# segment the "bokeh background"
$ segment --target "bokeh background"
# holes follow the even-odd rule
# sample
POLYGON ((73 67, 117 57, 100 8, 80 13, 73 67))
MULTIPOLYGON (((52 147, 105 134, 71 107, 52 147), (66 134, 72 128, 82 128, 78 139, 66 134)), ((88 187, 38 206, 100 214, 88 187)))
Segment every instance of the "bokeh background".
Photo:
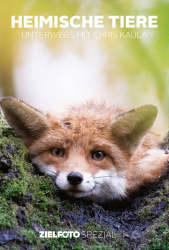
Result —
POLYGON ((68 104, 77 104, 88 100, 101 101, 130 108, 149 103, 157 105, 159 110, 159 115, 154 129, 163 135, 167 132, 169 125, 169 23, 169 0, 163 0, 84 0, 8 0, 1 2, 0 16, 0 96, 15 96, 21 98, 26 102, 44 111, 61 112, 68 104), (62 35, 51 38, 51 35, 64 31, 59 29, 49 30, 46 29, 39 32, 50 32, 50 38, 45 38, 40 35, 28 37, 25 29, 11 29, 10 24, 11 15, 42 15, 46 16, 53 15, 66 15, 70 16, 75 15, 104 15, 105 17, 111 15, 154 15, 159 17, 159 25, 158 29, 131 30, 122 30, 129 33, 124 37, 115 37, 121 32, 118 28, 114 30, 108 25, 97 34, 95 30, 76 30, 76 35, 72 29, 65 31, 75 35, 69 38, 62 35), (92 34, 88 37, 85 32, 92 34), (138 38, 135 37, 137 31, 138 38), (111 32, 114 32, 112 37, 111 32))

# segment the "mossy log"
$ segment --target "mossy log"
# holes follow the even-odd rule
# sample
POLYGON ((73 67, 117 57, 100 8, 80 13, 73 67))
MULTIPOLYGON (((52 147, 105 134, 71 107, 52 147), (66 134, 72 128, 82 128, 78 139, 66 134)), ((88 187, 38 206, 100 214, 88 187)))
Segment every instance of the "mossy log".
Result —
MULTIPOLYGON (((16 137, 13 131, 2 118, 0 121, 0 249, 81 249, 105 250, 112 249, 169 249, 169 175, 168 173, 156 183, 142 188, 135 194, 128 199, 120 202, 116 201, 110 204, 95 204, 85 200, 73 200, 60 193, 56 188, 52 179, 39 173, 36 167, 31 164, 27 151, 21 140, 16 137), (39 238, 39 231, 76 231, 80 232, 80 238, 39 238)), ((166 151, 167 138, 162 146, 166 151)))

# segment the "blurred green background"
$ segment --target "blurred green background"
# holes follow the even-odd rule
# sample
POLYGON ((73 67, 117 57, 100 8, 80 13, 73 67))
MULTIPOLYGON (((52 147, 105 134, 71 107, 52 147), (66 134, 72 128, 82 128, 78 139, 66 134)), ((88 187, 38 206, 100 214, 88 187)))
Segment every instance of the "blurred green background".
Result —
MULTIPOLYGON (((39 78, 38 88, 33 91, 30 79, 30 88, 32 92, 27 91, 27 96, 21 92, 26 84, 27 75, 32 73, 30 72, 24 73, 24 62, 28 54, 24 54, 26 49, 25 44, 33 44, 33 39, 22 39, 18 35, 25 30, 11 29, 10 24, 11 15, 47 15, 66 15, 70 16, 75 15, 102 15, 106 16, 111 15, 149 15, 158 16, 159 26, 157 29, 137 30, 132 29, 132 32, 139 32, 143 37, 136 39, 131 37, 123 38, 114 38, 104 37, 101 39, 91 38, 90 42, 82 39, 77 39, 78 43, 72 39, 59 39, 40 41, 40 44, 44 43, 48 48, 56 59, 59 58, 59 52, 63 54, 73 50, 75 54, 79 54, 83 60, 84 57, 90 56, 90 51, 85 55, 86 48, 91 46, 92 50, 97 47, 101 56, 95 61, 101 61, 100 66, 92 64, 91 70, 95 70, 95 76, 100 69, 99 76, 91 80, 96 82, 100 75, 104 77, 104 83, 109 93, 109 100, 112 93, 112 103, 129 106, 136 106, 148 103, 154 103, 159 107, 160 119, 157 123, 157 130, 165 134, 167 130, 169 122, 169 43, 169 1, 165 0, 145 0, 141 1, 137 0, 92 0, 94 1, 72 0, 26 0, 8 0, 1 2, 0 13, 0 77, 1 95, 6 96, 16 96, 20 97, 34 105, 33 98, 38 99, 38 89, 45 98, 46 91, 45 84, 41 84, 39 78), (16 84, 22 73, 22 86, 16 84), (15 72, 17 67, 21 67, 18 73, 16 78, 15 72)), ((63 91, 69 91, 68 87, 56 89, 58 82, 56 82, 55 94, 57 99, 58 92, 63 91)), ((113 32, 110 26, 106 26, 104 32, 113 32)), ((49 69, 44 67, 41 73, 37 70, 37 80, 38 74, 42 74, 49 69)), ((92 84, 85 83, 86 93, 88 93, 87 88, 90 89, 92 84)), ((68 74, 68 79, 73 78, 65 69, 65 74, 68 74)), ((97 49, 93 55, 93 57, 97 57, 97 49)), ((33 66, 35 69, 38 62, 35 61, 33 66)), ((74 98, 78 97, 78 92, 75 92, 74 98)), ((117 28, 114 32, 122 32, 117 28)), ((125 32, 131 32, 131 30, 122 30, 125 32)), ((60 78, 60 84, 65 84, 60 78)), ((76 67, 76 71, 78 71, 78 61, 76 67)), ((42 47, 41 55, 44 53, 42 47)), ((89 62, 94 59, 89 58, 89 62)), ((36 77, 33 74, 32 79, 36 77)), ((74 85, 71 87, 75 90, 74 85)), ((59 31, 55 29, 54 32, 59 31)), ((71 59, 69 63, 71 66, 71 59)), ((63 93, 63 99, 65 98, 63 93)), ((42 97, 39 102, 43 99, 42 97)))

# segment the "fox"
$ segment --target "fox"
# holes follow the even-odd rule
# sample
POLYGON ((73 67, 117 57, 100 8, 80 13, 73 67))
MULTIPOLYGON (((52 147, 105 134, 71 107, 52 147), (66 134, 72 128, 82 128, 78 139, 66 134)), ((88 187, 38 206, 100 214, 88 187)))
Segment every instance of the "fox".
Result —
POLYGON ((157 115, 157 108, 153 105, 146 105, 129 110, 114 105, 96 104, 91 102, 77 106, 71 107, 66 111, 61 114, 56 115, 49 113, 45 114, 15 97, 5 97, 0 99, 0 105, 5 118, 10 126, 14 129, 18 137, 20 137, 28 150, 33 164, 35 164, 43 174, 53 178, 57 188, 73 198, 87 198, 95 201, 104 202, 111 200, 119 200, 124 199, 144 185, 155 182, 165 174, 168 168, 169 156, 160 146, 160 140, 159 136, 151 131, 153 125, 157 115))

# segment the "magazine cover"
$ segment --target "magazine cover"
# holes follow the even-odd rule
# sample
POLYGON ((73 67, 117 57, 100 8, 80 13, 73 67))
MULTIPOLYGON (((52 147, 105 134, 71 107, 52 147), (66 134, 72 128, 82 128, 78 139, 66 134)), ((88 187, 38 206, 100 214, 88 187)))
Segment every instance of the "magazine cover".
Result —
POLYGON ((169 98, 169 33, 168 26, 169 0, 157 0, 95 0, 91 1, 73 0, 23 0, 1 1, 0 14, 0 159, 0 249, 33 249, 53 250, 76 249, 106 250, 111 249, 140 249, 165 250, 169 249, 169 98))

